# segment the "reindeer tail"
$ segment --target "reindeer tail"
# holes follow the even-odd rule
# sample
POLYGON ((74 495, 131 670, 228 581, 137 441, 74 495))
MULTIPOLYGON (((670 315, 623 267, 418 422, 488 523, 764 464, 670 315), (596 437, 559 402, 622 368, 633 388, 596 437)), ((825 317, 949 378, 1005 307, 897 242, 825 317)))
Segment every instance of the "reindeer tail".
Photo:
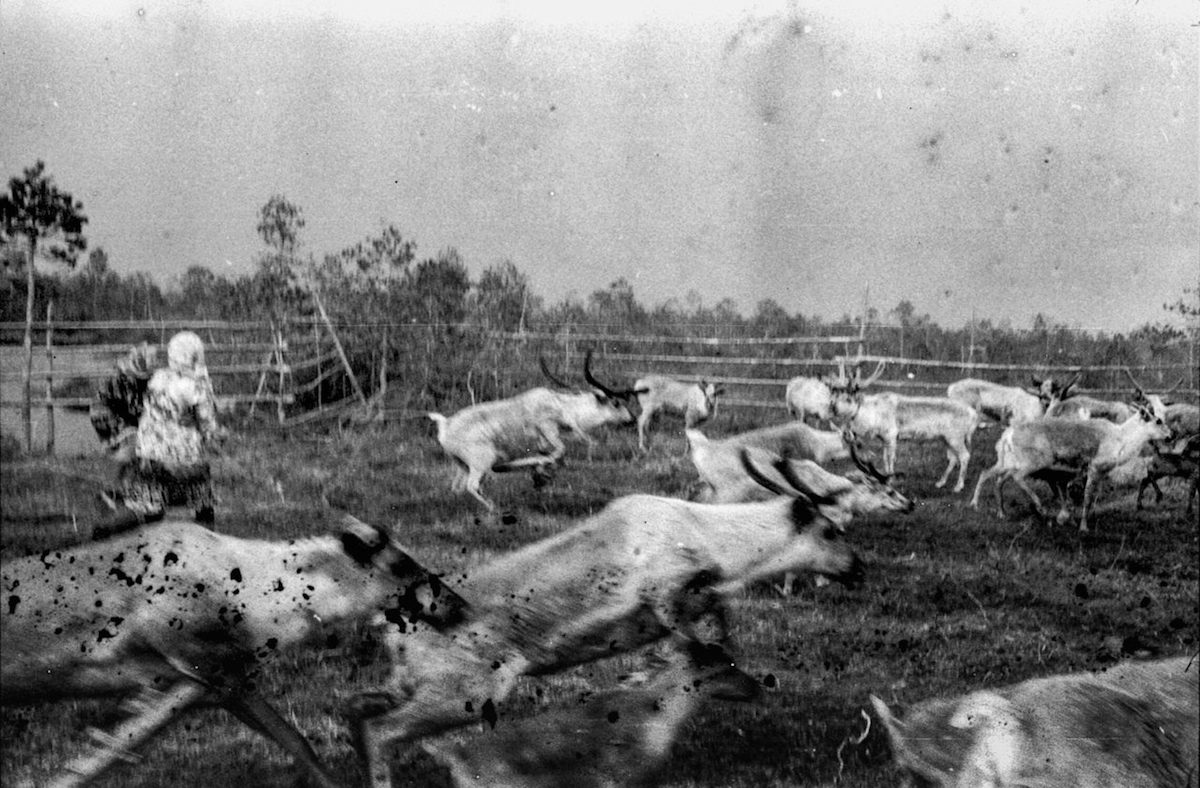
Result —
POLYGON ((445 438, 447 426, 447 417, 439 413, 429 412, 425 415, 437 425, 437 438, 439 443, 443 443, 445 438))

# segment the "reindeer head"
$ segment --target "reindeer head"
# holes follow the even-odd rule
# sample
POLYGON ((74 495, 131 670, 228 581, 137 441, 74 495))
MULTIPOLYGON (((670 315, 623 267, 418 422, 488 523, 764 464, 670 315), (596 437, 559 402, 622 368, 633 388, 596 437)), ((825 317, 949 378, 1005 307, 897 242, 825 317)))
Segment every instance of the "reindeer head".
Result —
MULTIPOLYGON (((785 549, 798 557, 795 569, 804 569, 826 575, 847 585, 858 585, 864 576, 863 565, 856 552, 845 543, 843 535, 851 514, 843 499, 850 486, 847 479, 823 472, 837 481, 821 492, 801 477, 790 460, 759 450, 743 448, 738 455, 742 466, 756 482, 775 495, 791 497, 790 517, 796 540, 794 546, 785 549), (762 469, 751 457, 751 453, 771 456, 770 473, 762 469)), ((814 463, 809 464, 818 470, 822 470, 814 463)))
POLYGON ((639 392, 635 389, 615 389, 599 381, 591 371, 591 363, 593 352, 589 349, 585 355, 584 368, 584 378, 592 388, 598 406, 610 412, 608 420, 616 423, 633 424, 636 420, 629 407, 630 402, 639 392))
POLYGON ((392 606, 384 613, 389 620, 404 626, 403 622, 420 620, 439 628, 452 625, 461 620, 467 605, 465 600, 442 583, 439 577, 422 566, 396 543, 386 531, 364 523, 349 515, 344 515, 342 523, 341 541, 344 551, 355 563, 372 570, 371 581, 387 585, 392 606))
POLYGON ((853 461, 860 472, 847 477, 862 486, 856 490, 853 506, 856 513, 867 513, 873 511, 911 512, 915 507, 915 502, 893 487, 891 483, 893 476, 880 472, 872 462, 863 459, 858 453, 859 445, 852 431, 847 429, 848 436, 844 436, 853 461))

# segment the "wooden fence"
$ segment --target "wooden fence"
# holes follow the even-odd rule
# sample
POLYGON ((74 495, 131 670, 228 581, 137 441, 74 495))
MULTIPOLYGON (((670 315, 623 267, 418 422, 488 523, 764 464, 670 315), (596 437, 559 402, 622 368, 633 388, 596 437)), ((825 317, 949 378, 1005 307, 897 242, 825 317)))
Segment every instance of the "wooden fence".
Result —
MULTIPOLYGON (((1079 364, 1005 364, 918 359, 860 353, 862 336, 800 337, 792 338, 640 337, 588 334, 526 334, 506 335, 512 342, 538 340, 553 342, 564 367, 582 364, 583 347, 594 347, 606 370, 629 382, 647 374, 667 374, 680 380, 721 382, 727 391, 721 405, 736 408, 785 408, 784 394, 788 381, 797 376, 818 376, 861 365, 864 375, 874 370, 877 363, 884 363, 884 371, 873 387, 916 395, 944 395, 948 384, 964 377, 976 377, 1013 385, 1029 385, 1031 377, 1069 377, 1082 369, 1079 364), (682 349, 675 352, 652 352, 655 345, 682 349)), ((1131 391, 1126 369, 1150 392, 1174 388, 1174 398, 1196 400, 1196 370, 1190 361, 1169 364, 1113 365, 1083 367, 1087 384, 1075 390, 1100 397, 1127 397, 1131 391)), ((1186 357, 1194 358, 1194 350, 1186 357)))
MULTIPOLYGON (((1016 385, 1028 384, 1031 376, 1068 377, 1080 369, 1078 364, 1002 364, 881 356, 866 352, 863 332, 826 336, 772 337, 637 335, 565 327, 557 331, 495 332, 472 326, 392 326, 410 332, 396 340, 406 353, 423 348, 424 358, 409 357, 406 369, 385 368, 376 381, 373 369, 354 374, 335 327, 323 319, 291 324, 285 332, 265 322, 190 321, 37 322, 32 385, 35 407, 44 408, 51 423, 55 408, 86 409, 99 383, 113 374, 116 360, 138 341, 149 341, 161 348, 175 331, 190 329, 204 337, 209 367, 222 409, 251 417, 259 407, 274 412, 274 422, 284 426, 303 426, 346 416, 355 407, 371 403, 373 416, 389 418, 421 417, 430 407, 451 410, 544 383, 537 360, 543 356, 580 383, 584 353, 592 349, 603 377, 622 387, 647 374, 666 374, 681 380, 722 382, 726 390, 723 408, 783 411, 786 383, 795 376, 833 373, 839 365, 861 364, 867 374, 881 361, 886 367, 875 387, 905 393, 942 395, 948 383, 967 376, 1016 385), (458 336, 458 343, 436 344, 437 333, 458 336), (447 383, 431 391, 431 375, 440 375, 447 383), (380 386, 391 376, 386 399, 380 386), (342 380, 350 384, 331 387, 330 382, 342 380)), ((1182 380, 1188 385, 1175 389, 1175 398, 1196 400, 1195 342, 1178 352, 1179 363, 1153 363, 1129 368, 1148 391, 1162 391, 1182 380)), ((1080 392, 1122 398, 1131 392, 1124 366, 1089 366, 1080 392)), ((7 409, 21 405, 22 347, 0 346, 4 361, 0 405, 7 409)), ((11 340, 24 324, 0 323, 0 336, 11 340)), ((358 365, 373 349, 349 348, 358 365)))

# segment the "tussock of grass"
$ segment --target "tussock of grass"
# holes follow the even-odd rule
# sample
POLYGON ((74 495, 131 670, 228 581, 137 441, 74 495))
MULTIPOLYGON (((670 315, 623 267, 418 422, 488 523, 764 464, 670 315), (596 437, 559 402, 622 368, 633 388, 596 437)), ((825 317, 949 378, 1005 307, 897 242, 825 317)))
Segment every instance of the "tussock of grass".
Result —
MULTIPOLYGON (((742 667, 768 687, 756 704, 709 703, 686 728, 664 781, 668 786, 870 786, 895 783, 878 725, 857 745, 869 693, 902 703, 1053 673, 1102 667, 1135 651, 1165 655, 1195 652, 1200 625, 1195 614, 1200 578, 1196 523, 1183 517, 1183 487, 1171 485, 1162 506, 1135 513, 1129 492, 1108 493, 1091 536, 1030 521, 1014 487, 1007 490, 1011 520, 998 519, 989 493, 984 513, 968 509, 969 491, 956 495, 932 487, 945 462, 938 447, 901 445, 899 486, 921 501, 908 517, 869 517, 851 524, 848 536, 870 566, 862 588, 816 587, 804 578, 796 595, 783 599, 765 583, 730 600, 733 646, 742 667)), ((219 530, 260 538, 282 539, 322 532, 334 525, 339 508, 372 523, 389 525, 414 554, 450 579, 500 553, 558 532, 620 495, 638 491, 687 497, 696 484, 677 425, 660 423, 649 455, 638 453, 632 430, 604 438, 589 462, 583 447, 572 442, 566 463, 550 486, 535 491, 527 474, 500 475, 484 483, 500 510, 489 516, 469 496, 450 493, 451 464, 441 453, 423 421, 320 436, 265 433, 234 438, 215 467, 219 530)), ((297 775, 281 751, 219 711, 192 713, 147 749, 144 763, 121 767, 101 784, 112 786, 292 785, 297 775)), ((387 669, 367 630, 327 651, 290 655, 268 669, 263 688, 337 772, 350 776, 356 768, 340 710, 350 695, 383 682, 387 669)), ((98 457, 56 463, 22 459, 4 462, 0 554, 5 558, 67 544, 99 513, 94 495, 111 472, 98 457)), ((78 750, 87 726, 112 722, 113 702, 81 702, 0 712, 3 782, 30 776, 43 779, 78 750)), ((627 656, 546 678, 522 680, 499 722, 575 702, 581 693, 612 686, 634 663, 627 656)), ((446 776, 418 747, 399 750, 392 768, 398 785, 446 786, 446 776)), ((993 460, 990 440, 976 441, 969 482, 993 460)), ((720 418, 708 431, 716 436, 762 423, 728 424, 720 418)))

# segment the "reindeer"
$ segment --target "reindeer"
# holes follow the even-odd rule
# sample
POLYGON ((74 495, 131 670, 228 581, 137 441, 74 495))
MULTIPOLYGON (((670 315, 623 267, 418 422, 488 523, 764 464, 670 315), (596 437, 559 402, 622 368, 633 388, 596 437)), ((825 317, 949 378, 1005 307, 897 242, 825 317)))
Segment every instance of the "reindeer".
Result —
MULTIPOLYGON (((807 492, 785 462, 772 469, 791 486, 787 494, 766 502, 712 505, 647 495, 618 497, 598 514, 568 529, 464 573, 454 586, 470 603, 465 621, 439 635, 425 631, 406 635, 402 654, 394 648, 395 668, 383 692, 362 695, 349 711, 357 720, 355 740, 373 786, 390 785, 386 751, 389 743, 418 739, 482 720, 495 722, 498 706, 512 691, 518 676, 548 674, 675 636, 703 643, 721 643, 725 638, 723 597, 750 583, 788 571, 812 571, 852 582, 862 576, 861 561, 839 535, 847 514, 841 496, 823 497, 807 492)), ((747 471, 774 483, 746 457, 747 471)))
POLYGON ((86 784, 144 743, 186 710, 201 703, 219 705, 290 752, 321 786, 337 786, 302 735, 253 688, 262 667, 284 650, 323 644, 337 628, 362 620, 385 608, 396 621, 445 627, 462 617, 463 600, 417 563, 387 533, 347 517, 340 535, 282 542, 250 540, 218 534, 190 522, 167 522, 141 528, 112 539, 8 561, 0 569, 7 600, 0 612, 0 703, 18 705, 92 696, 132 695, 134 715, 110 734, 95 732, 102 748, 71 762, 53 784, 60 787, 86 784))
POLYGON ((1163 494, 1157 483, 1162 478, 1181 478, 1191 483, 1187 492, 1186 515, 1190 517, 1193 511, 1193 501, 1200 497, 1200 434, 1192 434, 1175 442, 1174 446, 1163 448, 1156 448, 1153 454, 1138 459, 1144 460, 1141 470, 1136 502, 1136 508, 1141 511, 1143 494, 1148 487, 1152 487, 1156 495, 1156 505, 1162 502, 1163 494))
POLYGON ((719 645, 690 642, 670 648, 665 664, 646 680, 603 693, 586 693, 568 708, 509 723, 477 735, 422 743, 423 748, 449 769, 456 788, 485 784, 491 788, 548 788, 568 785, 580 788, 647 784, 661 771, 682 728, 706 698, 736 701, 752 701, 760 692, 758 683, 735 666, 732 658, 719 645))
POLYGON ((1123 369, 1135 389, 1132 401, 1136 405, 1142 405, 1148 408, 1157 416, 1163 419, 1174 435, 1179 438, 1200 433, 1200 406, 1188 403, 1167 403, 1163 397, 1176 391, 1187 378, 1182 376, 1175 384, 1160 395, 1147 393, 1134 377, 1127 367, 1123 369))
POLYGON ((1061 418, 1087 419, 1091 418, 1108 420, 1114 423, 1120 423, 1129 419, 1135 412, 1134 407, 1123 402, 1098 399, 1090 396, 1076 394, 1074 389, 1082 374, 1077 372, 1069 381, 1052 394, 1047 402, 1044 415, 1048 417, 1061 418))
MULTIPOLYGON (((459 466, 452 486, 456 492, 465 489, 491 512, 495 505, 480 492, 481 483, 486 474, 531 468, 536 484, 545 479, 550 469, 558 463, 566 449, 559 432, 560 427, 565 427, 586 441, 590 449, 594 442, 588 432, 608 424, 625 425, 635 422, 627 403, 633 391, 620 391, 607 387, 591 374, 591 350, 584 361, 584 374, 593 391, 569 394, 538 387, 509 398, 470 406, 448 417, 438 413, 426 414, 437 424, 437 441, 459 466)), ((543 371, 557 383, 542 361, 543 371)))
POLYGON ((788 381, 785 391, 785 400, 789 414, 792 418, 804 423, 827 423, 833 420, 832 407, 833 389, 845 386, 847 382, 843 372, 836 376, 808 377, 804 376, 794 377, 788 381))
POLYGON ((648 451, 646 439, 649 426, 656 413, 663 412, 684 415, 685 427, 690 429, 710 419, 716 414, 717 397, 725 392, 722 386, 702 379, 697 383, 683 382, 659 375, 650 375, 636 380, 632 390, 636 395, 641 411, 637 420, 639 441, 639 449, 644 452, 648 451))
POLYGON ((748 499, 731 491, 729 495, 718 494, 735 485, 738 492, 748 494, 762 489, 750 481, 743 469, 739 455, 742 448, 758 448, 782 457, 811 460, 822 465, 851 457, 848 442, 856 440, 852 433, 819 430, 799 421, 795 421, 756 429, 719 439, 711 439, 698 429, 685 429, 691 459, 705 488, 699 499, 708 502, 729 502, 748 499))
MULTIPOLYGON (((1144 408, 1136 408, 1133 416, 1118 425, 1102 419, 1077 419, 1050 417, 1005 428, 996 445, 997 463, 980 475, 970 505, 977 510, 983 484, 992 477, 1011 478, 1029 496, 1040 516, 1046 516, 1040 500, 1026 482, 1027 478, 1037 473, 1065 474, 1069 477, 1086 472, 1086 477, 1080 525, 1080 532, 1088 532, 1087 519, 1099 479, 1116 467, 1137 457, 1148 442, 1167 439, 1171 434, 1163 421, 1144 408)), ((1062 505, 1056 521, 1065 522, 1069 519, 1069 498, 1066 494, 1065 481, 1056 485, 1062 505)))
POLYGON ((798 422, 759 429, 717 440, 709 439, 696 429, 687 431, 693 463, 706 490, 701 499, 711 503, 728 503, 752 500, 769 491, 746 472, 740 456, 743 451, 754 450, 774 461, 785 458, 793 464, 795 473, 810 487, 825 495, 845 493, 848 508, 857 515, 878 511, 911 511, 914 504, 890 485, 891 479, 858 455, 853 432, 839 433, 818 430, 798 422), (850 458, 858 470, 843 476, 825 471, 821 466, 833 460, 850 458))
POLYGON ((1024 422, 1043 416, 1045 408, 1040 396, 1040 389, 1036 392, 1013 386, 1007 386, 972 378, 968 378, 951 383, 947 389, 947 396, 970 406, 983 415, 1003 424, 1024 422))
POLYGON ((970 456, 969 445, 979 422, 979 414, 975 409, 958 401, 943 397, 913 397, 887 392, 866 396, 861 391, 878 377, 881 367, 864 383, 859 383, 857 373, 847 388, 835 394, 833 405, 834 416, 859 436, 875 436, 882 440, 884 447, 883 457, 884 473, 893 475, 898 439, 936 439, 945 444, 948 461, 947 467, 935 486, 939 488, 945 485, 957 463, 959 475, 953 492, 960 492, 965 485, 965 476, 970 456))
POLYGON ((1053 786, 1195 786, 1200 773, 1200 688, 1197 681, 1198 666, 1192 656, 1151 661, 1122 663, 1099 672, 1049 676, 993 690, 981 690, 956 698, 924 701, 911 708, 901 720, 880 698, 870 696, 876 713, 885 725, 897 767, 920 784, 950 788, 1053 786))

